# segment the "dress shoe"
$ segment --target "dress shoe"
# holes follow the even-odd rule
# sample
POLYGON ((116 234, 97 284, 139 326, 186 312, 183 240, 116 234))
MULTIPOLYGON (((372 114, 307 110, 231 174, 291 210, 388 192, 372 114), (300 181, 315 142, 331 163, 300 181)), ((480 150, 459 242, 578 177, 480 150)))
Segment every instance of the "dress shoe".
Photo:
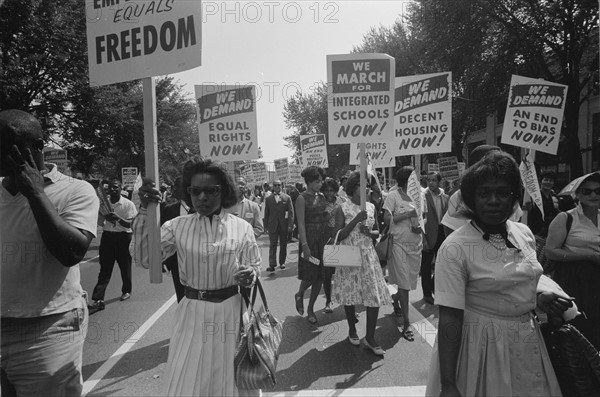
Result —
POLYGON ((131 297, 130 293, 125 293, 121 296, 120 300, 123 301, 124 301, 130 298, 131 297))
POLYGON ((99 311, 105 309, 105 304, 103 300, 97 300, 87 307, 91 310, 99 311))
POLYGON ((271 266, 270 265, 267 269, 267 271, 271 272, 275 272, 275 268, 271 266))
POLYGON ((287 269, 286 268, 285 264, 281 264, 279 267, 281 268, 279 269, 285 270, 283 269, 287 269))
POLYGON ((374 347, 369 344, 366 339, 363 339, 363 343, 365 347, 369 349, 376 355, 380 356, 384 356, 385 352, 382 348, 378 346, 374 347))
POLYGON ((423 299, 425 303, 433 305, 434 303, 434 298, 429 296, 425 297, 423 299))

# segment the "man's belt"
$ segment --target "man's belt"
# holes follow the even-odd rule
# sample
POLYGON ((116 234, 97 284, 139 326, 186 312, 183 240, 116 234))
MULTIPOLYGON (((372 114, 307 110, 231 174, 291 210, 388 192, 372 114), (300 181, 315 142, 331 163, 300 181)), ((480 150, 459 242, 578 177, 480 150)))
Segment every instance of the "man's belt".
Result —
POLYGON ((217 303, 221 302, 239 293, 239 286, 236 285, 217 290, 199 290, 186 286, 185 287, 185 296, 189 299, 202 300, 217 303))

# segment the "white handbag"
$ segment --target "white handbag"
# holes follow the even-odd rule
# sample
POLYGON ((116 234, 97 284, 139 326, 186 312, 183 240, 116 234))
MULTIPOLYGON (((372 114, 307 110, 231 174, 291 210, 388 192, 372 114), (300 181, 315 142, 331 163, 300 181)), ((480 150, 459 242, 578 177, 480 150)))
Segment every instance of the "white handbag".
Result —
POLYGON ((338 245, 338 237, 341 230, 337 232, 333 245, 324 245, 323 264, 327 267, 361 267, 361 251, 360 247, 345 245, 338 245))

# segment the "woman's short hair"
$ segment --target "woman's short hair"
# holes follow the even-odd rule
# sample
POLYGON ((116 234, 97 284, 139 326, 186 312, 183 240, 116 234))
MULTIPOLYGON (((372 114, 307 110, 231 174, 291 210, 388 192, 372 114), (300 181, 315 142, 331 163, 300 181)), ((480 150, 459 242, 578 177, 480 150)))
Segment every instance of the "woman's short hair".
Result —
POLYGON ((407 183, 410 176, 414 170, 415 169, 411 166, 402 166, 396 173, 395 178, 399 187, 405 187, 407 183))
POLYGON ((326 178, 322 185, 321 190, 323 193, 326 189, 330 189, 337 193, 339 189, 339 186, 337 182, 332 178, 326 178))
POLYGON ((320 178, 324 180, 326 175, 324 169, 320 167, 316 166, 310 166, 306 168, 302 171, 301 175, 304 179, 306 184, 308 184, 317 180, 320 178))
POLYGON ((195 157, 184 163, 182 174, 184 196, 189 199, 189 194, 187 191, 187 187, 191 186, 192 177, 195 175, 204 173, 209 174, 215 177, 221 187, 221 206, 228 209, 237 203, 236 186, 232 178, 227 172, 225 166, 221 163, 214 161, 210 158, 195 157))
POLYGON ((345 191, 350 198, 354 193, 360 186, 360 172, 358 171, 354 171, 349 175, 345 185, 345 191))
POLYGON ((501 179, 508 182, 512 193, 513 203, 519 199, 521 195, 521 179, 518 165, 512 156, 505 152, 495 150, 488 153, 479 161, 470 167, 463 176, 461 182, 461 194, 464 201, 471 210, 475 210, 475 192, 478 187, 488 181, 495 179, 501 179))

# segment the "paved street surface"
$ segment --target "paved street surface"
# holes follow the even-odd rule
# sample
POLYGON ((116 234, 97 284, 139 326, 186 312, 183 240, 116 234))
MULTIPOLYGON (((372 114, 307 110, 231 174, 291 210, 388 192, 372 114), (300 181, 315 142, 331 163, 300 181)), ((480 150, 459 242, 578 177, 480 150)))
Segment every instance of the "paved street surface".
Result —
MULTIPOLYGON (((323 292, 314 307, 319 321, 317 326, 310 325, 306 319, 296 314, 293 294, 298 290, 297 269, 297 243, 290 243, 287 268, 271 275, 263 269, 263 283, 271 311, 284 325, 277 376, 277 385, 271 390, 264 390, 265 396, 420 396, 424 394, 432 348, 436 332, 438 314, 436 307, 423 303, 421 289, 411 292, 411 320, 416 331, 414 343, 402 338, 400 332, 402 320, 394 316, 392 306, 384 307, 380 310, 376 338, 387 353, 383 359, 362 347, 353 347, 347 340, 347 326, 342 307, 336 307, 331 315, 323 312, 325 301, 323 292)), ((117 264, 106 293, 106 310, 91 314, 88 332, 83 354, 84 393, 89 396, 159 396, 168 354, 168 346, 176 303, 171 277, 164 275, 163 284, 150 284, 148 271, 141 268, 133 268, 133 290, 131 299, 121 303, 121 282, 117 264)), ((90 296, 99 273, 98 254, 99 237, 93 243, 81 267, 82 286, 90 296)), ((361 306, 359 313, 358 333, 361 338, 365 335, 366 311, 361 306)), ((264 236, 259 239, 265 270, 268 258, 268 237, 264 236)), ((306 308, 310 291, 306 292, 306 308)))

